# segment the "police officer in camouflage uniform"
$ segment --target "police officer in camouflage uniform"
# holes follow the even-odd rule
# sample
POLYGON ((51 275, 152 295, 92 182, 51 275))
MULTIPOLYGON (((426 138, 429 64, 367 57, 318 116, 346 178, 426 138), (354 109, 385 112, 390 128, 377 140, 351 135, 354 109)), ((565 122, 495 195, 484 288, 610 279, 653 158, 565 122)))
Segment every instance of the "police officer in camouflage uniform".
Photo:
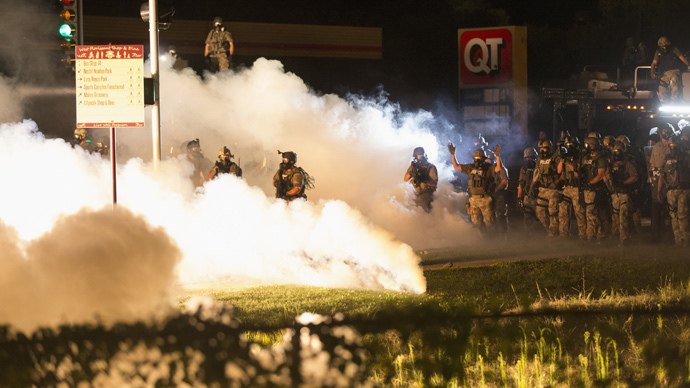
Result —
POLYGON ((661 103, 676 102, 682 101, 682 86, 681 75, 690 65, 688 61, 677 47, 671 45, 670 40, 665 36, 658 39, 658 48, 654 55, 653 61, 651 65, 651 74, 653 79, 659 78, 658 97, 661 103))
POLYGON ((438 184, 438 175, 436 166, 428 162, 424 149, 422 147, 418 147, 413 150, 413 160, 405 173, 404 180, 406 182, 410 181, 416 192, 416 196, 415 201, 417 205, 423 208, 426 212, 430 212, 432 207, 433 196, 438 184))
POLYGON ((536 149, 529 147, 523 151, 523 164, 520 170, 518 181, 517 195, 518 205, 522 211, 523 215, 523 224, 525 232, 529 232, 534 228, 534 224, 538 221, 536 214, 536 205, 537 207, 536 197, 530 195, 536 163, 537 155, 536 149))
POLYGON ((558 168, 558 172, 563 186, 562 191, 562 199, 559 206, 559 228, 561 237, 568 237, 570 234, 570 218, 574 211, 577 223, 579 239, 586 240, 586 219, 585 208, 581 202, 580 177, 579 171, 580 167, 580 143, 576 136, 567 136, 564 141, 564 147, 565 151, 562 153, 558 168))
POLYGON ((665 185, 661 190, 656 190, 659 186, 659 179, 666 156, 670 153, 669 141, 673 131, 669 124, 665 123, 660 125, 657 131, 660 140, 653 146, 649 160, 649 179, 651 190, 651 197, 652 201, 651 208, 651 223, 652 241, 658 242, 661 236, 661 232, 664 227, 667 214, 667 209, 665 203, 666 189, 665 185))
POLYGON ((487 157, 485 153, 481 148, 474 151, 472 164, 459 164, 456 159, 455 154, 456 147, 451 143, 448 146, 451 157, 451 161, 454 168, 469 176, 468 187, 470 194, 468 212, 475 227, 481 228, 483 222, 488 232, 493 232, 495 228, 495 223, 493 206, 493 199, 491 195, 493 191, 492 187, 497 166, 494 166, 486 162, 487 157))
POLYGON ((208 33, 205 43, 204 55, 207 59, 209 64, 209 70, 213 71, 224 70, 229 70, 232 66, 232 56, 234 52, 234 43, 230 32, 226 30, 223 25, 223 21, 220 17, 216 17, 213 22, 215 28, 208 33))
POLYGON ((187 142, 186 151, 187 160, 191 162, 194 166, 194 171, 191 178, 196 188, 197 187, 202 186, 206 179, 206 172, 209 171, 212 166, 212 162, 204 156, 200 147, 199 139, 195 139, 187 142))
POLYGON ((213 179, 220 174, 232 174, 238 177, 242 177, 242 170, 240 166, 230 160, 234 157, 228 148, 224 146, 224 147, 219 150, 218 156, 218 160, 213 167, 209 173, 207 180, 213 179))
POLYGON ((598 192, 605 190, 604 182, 604 178, 607 167, 607 163, 606 159, 601 153, 601 142, 595 137, 589 137, 585 139, 585 152, 581 160, 581 187, 584 199, 587 225, 587 240, 601 242, 605 235, 600 217, 600 213, 597 208, 596 197, 598 192))
POLYGON ((627 146, 622 142, 616 141, 612 148, 611 178, 612 228, 612 236, 619 235, 619 245, 623 245, 627 243, 631 226, 633 205, 632 194, 634 193, 638 178, 637 168, 633 159, 630 154, 626 153, 627 146))
POLYGON ((283 152, 277 151, 282 155, 283 161, 280 165, 279 169, 273 177, 273 186, 276 187, 276 198, 284 199, 288 202, 300 198, 307 198, 304 190, 313 188, 313 178, 300 167, 295 165, 297 156, 293 151, 283 152))
POLYGON ((558 215, 560 194, 557 188, 559 179, 557 170, 560 159, 559 156, 552 151, 552 142, 549 140, 542 140, 538 143, 539 155, 536 162, 536 167, 532 185, 532 190, 537 192, 537 216, 549 237, 554 237, 558 235, 559 231, 558 222, 559 224, 558 215))
POLYGON ((667 189, 666 195, 676 246, 690 247, 690 219, 688 214, 690 202, 690 156, 683 150, 681 138, 674 134, 669 142, 670 152, 666 157, 663 164, 657 190, 661 192, 664 187, 667 189))

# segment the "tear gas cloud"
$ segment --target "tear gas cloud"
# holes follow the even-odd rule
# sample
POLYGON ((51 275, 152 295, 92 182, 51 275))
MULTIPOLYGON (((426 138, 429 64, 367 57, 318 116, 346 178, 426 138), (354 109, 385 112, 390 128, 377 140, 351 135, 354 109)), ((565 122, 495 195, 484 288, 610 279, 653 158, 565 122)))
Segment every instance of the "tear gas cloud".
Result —
MULTIPOLYGON (((150 233, 138 233, 124 221, 108 226, 102 211, 82 210, 107 208, 111 198, 110 161, 71 146, 61 139, 45 139, 33 121, 8 123, 14 116, 0 110, 0 117, 9 117, 0 127, 0 177, 5 183, 0 218, 4 223, 3 236, 12 267, 6 279, 32 279, 26 282, 16 281, 7 287, 33 284, 36 271, 53 278, 44 283, 56 285, 64 278, 87 287, 83 277, 122 279, 118 273, 138 273, 137 258, 144 256, 166 269, 174 265, 176 278, 184 286, 209 286, 220 284, 238 287, 280 283, 424 292, 426 284, 413 249, 466 245, 478 236, 458 212, 466 197, 453 191, 448 181, 452 176, 444 148, 453 128, 427 112, 405 113, 382 98, 342 97, 316 94, 295 74, 286 73, 279 62, 259 58, 250 68, 200 78, 189 69, 179 72, 163 67, 161 75, 161 106, 164 159, 157 173, 150 162, 151 130, 118 128, 119 155, 118 178, 118 204, 131 212, 132 223, 142 217, 154 228, 161 227, 172 239, 149 241, 150 233), (194 168, 179 154, 180 146, 198 137, 206 156, 213 160, 219 147, 228 146, 244 170, 244 177, 222 176, 195 190, 189 178, 194 168), (413 188, 401 180, 416 146, 422 146, 439 169, 440 183, 430 215, 413 205, 413 188), (297 152, 297 164, 316 178, 316 189, 307 192, 309 200, 289 203, 274 199, 273 175, 282 159, 276 150, 297 152), (68 229, 78 218, 92 227, 88 238, 68 229), (82 249, 85 237, 96 250, 90 253, 82 249), (126 259, 120 269, 110 262, 126 259)), ((145 272, 159 286, 155 297, 142 296, 150 306, 166 297, 167 273, 145 272)), ((7 101, 12 101, 12 89, 0 82, 0 89, 10 94, 7 101)), ((13 315, 13 309, 0 309, 0 317, 13 315)), ((119 312, 126 308, 115 303, 110 312, 119 312)), ((70 312, 54 310, 53 317, 70 312)), ((98 130, 89 130, 92 137, 100 135, 98 130)), ((92 310, 92 314, 107 315, 104 311, 92 310)), ((66 293, 75 298, 76 290, 66 293)))

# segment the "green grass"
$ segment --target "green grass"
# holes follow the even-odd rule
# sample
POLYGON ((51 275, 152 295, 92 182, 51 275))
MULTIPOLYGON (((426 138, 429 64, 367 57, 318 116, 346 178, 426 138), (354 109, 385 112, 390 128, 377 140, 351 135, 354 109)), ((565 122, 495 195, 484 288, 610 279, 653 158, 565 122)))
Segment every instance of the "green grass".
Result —
POLYGON ((423 264, 456 263, 453 268, 424 271, 428 286, 427 294, 417 295, 393 292, 289 286, 273 286, 211 293, 216 299, 234 306, 236 315, 247 327, 257 329, 246 334, 253 340, 265 344, 281 341, 278 328, 289 325, 295 316, 307 311, 328 315, 344 313, 351 324, 362 332, 364 345, 370 354, 369 379, 384 386, 401 387, 530 387, 687 386, 690 382, 690 327, 687 315, 690 310, 690 262, 685 251, 672 248, 642 247, 621 250, 609 248, 570 250, 573 254, 560 258, 546 254, 535 255, 533 248, 507 250, 498 246, 474 251, 467 249, 429 251, 422 255, 423 264), (493 257, 500 260, 494 265, 457 267, 493 257), (515 257, 534 257, 526 260, 510 261, 515 257))

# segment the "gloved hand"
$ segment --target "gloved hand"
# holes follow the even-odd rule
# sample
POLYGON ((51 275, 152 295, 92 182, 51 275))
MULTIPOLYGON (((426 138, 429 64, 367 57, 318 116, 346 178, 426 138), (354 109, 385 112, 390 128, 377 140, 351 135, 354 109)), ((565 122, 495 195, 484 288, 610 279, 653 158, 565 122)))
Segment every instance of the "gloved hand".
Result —
POLYGON ((456 150, 456 147, 452 144, 454 143, 449 143, 448 145, 448 149, 451 155, 454 155, 456 150))
POLYGON ((500 144, 497 144, 494 149, 493 151, 496 156, 500 156, 501 147, 500 144))

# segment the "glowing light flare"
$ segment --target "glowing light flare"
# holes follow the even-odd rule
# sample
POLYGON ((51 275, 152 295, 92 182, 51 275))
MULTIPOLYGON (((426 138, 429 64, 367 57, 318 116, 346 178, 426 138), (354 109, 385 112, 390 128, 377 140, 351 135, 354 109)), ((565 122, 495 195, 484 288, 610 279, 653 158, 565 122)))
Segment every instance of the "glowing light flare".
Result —
POLYGON ((61 36, 66 37, 73 37, 76 31, 75 27, 69 24, 62 24, 59 28, 58 30, 61 36))

